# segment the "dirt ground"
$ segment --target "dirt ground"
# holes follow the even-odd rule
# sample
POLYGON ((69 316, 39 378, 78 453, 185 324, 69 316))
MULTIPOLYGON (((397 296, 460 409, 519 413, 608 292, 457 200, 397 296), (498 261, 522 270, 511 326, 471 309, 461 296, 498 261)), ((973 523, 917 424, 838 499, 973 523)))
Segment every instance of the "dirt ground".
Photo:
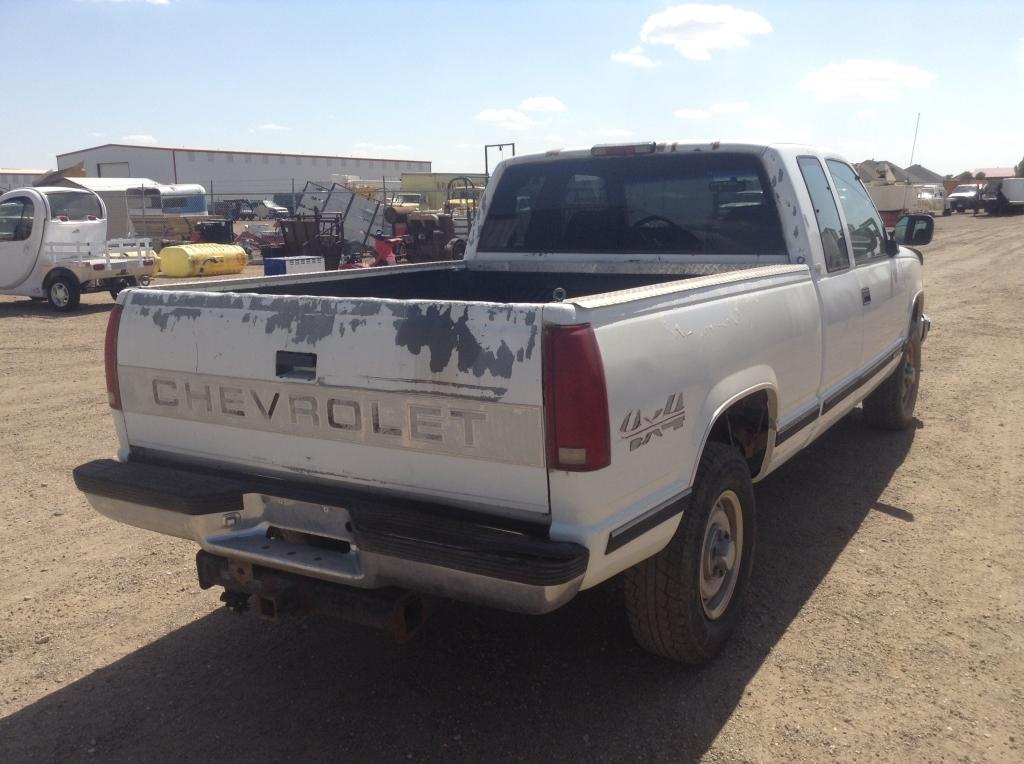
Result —
POLYGON ((633 645, 614 583, 586 593, 556 614, 533 619, 456 604, 443 605, 414 642, 394 646, 372 631, 315 619, 274 624, 225 612, 215 591, 198 590, 191 545, 113 523, 93 512, 71 482, 72 467, 116 450, 103 381, 102 338, 110 300, 106 295, 87 296, 80 313, 62 317, 28 300, 0 297, 0 522, 6 533, 0 566, 0 762, 69 761, 553 760, 862 761, 1024 761, 1024 489, 1022 481, 1024 218, 939 218, 935 243, 926 249, 926 307, 935 324, 924 349, 924 374, 916 430, 892 434, 869 430, 857 411, 756 489, 761 527, 751 606, 741 631, 715 663, 696 671, 651 658, 633 645))

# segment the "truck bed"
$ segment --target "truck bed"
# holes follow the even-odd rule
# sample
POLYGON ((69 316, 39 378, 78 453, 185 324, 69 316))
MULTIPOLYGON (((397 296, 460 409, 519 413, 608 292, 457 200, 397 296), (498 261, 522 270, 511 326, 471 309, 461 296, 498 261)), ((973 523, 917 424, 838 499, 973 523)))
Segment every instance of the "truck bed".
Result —
POLYGON ((200 285, 194 283, 174 286, 175 290, 231 292, 295 296, 467 302, 543 304, 647 286, 754 266, 717 266, 698 264, 688 266, 634 267, 638 272, 622 272, 619 268, 601 272, 578 270, 515 270, 468 269, 463 262, 332 272, 311 276, 307 274, 218 281, 200 285), (565 291, 556 296, 557 289, 565 291))

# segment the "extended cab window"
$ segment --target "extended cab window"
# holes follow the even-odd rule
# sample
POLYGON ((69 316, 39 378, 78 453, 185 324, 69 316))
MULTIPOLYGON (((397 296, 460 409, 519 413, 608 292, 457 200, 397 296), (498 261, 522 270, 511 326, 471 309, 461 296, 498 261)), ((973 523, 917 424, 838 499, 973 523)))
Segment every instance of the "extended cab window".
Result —
POLYGON ((15 197, 0 204, 0 242, 22 241, 28 239, 32 233, 34 218, 34 204, 30 199, 23 197, 15 197))
POLYGON ((825 173, 818 159, 813 157, 799 157, 798 163, 814 207, 827 269, 830 272, 850 267, 850 262, 846 239, 844 235, 838 210, 825 173))
POLYGON ((872 201, 851 167, 842 162, 834 160, 826 160, 847 220, 855 263, 860 264, 886 256, 884 228, 872 201))
POLYGON ((755 155, 722 153, 674 155, 659 154, 619 157, 586 157, 512 164, 505 169, 493 196, 481 235, 480 250, 573 253, 638 253, 744 255, 758 254, 781 255, 787 253, 771 188, 759 159, 755 155))

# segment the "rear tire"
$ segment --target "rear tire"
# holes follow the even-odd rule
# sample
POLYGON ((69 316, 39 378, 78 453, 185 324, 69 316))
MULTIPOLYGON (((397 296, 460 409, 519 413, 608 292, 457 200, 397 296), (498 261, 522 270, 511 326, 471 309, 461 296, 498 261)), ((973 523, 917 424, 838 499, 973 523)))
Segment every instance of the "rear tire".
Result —
POLYGON ((703 664, 714 658, 739 624, 753 561, 756 529, 754 495, 748 464, 736 448, 721 443, 708 442, 701 459, 690 503, 673 538, 661 552, 624 572, 625 602, 633 637, 647 651, 674 661, 694 665, 703 664))
POLYGON ((81 294, 78 282, 68 275, 58 275, 51 280, 47 287, 47 299, 52 308, 60 312, 71 312, 79 306, 81 294))
POLYGON ((919 388, 921 364, 921 336, 919 324, 915 321, 911 328, 911 335, 905 345, 899 364, 889 377, 864 400, 863 407, 866 422, 871 426, 879 429, 896 430, 903 430, 911 427, 914 422, 914 411, 919 388))

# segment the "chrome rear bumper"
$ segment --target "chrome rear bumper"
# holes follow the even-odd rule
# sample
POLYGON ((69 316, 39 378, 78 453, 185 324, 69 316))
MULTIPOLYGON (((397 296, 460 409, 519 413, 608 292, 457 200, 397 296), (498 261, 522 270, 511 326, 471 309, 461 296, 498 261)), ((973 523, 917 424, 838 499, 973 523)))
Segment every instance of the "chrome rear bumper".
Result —
POLYGON ((395 587, 535 615, 553 610, 568 602, 578 592, 590 556, 585 546, 551 540, 535 532, 495 527, 498 518, 465 517, 452 510, 366 494, 200 472, 186 468, 99 460, 76 468, 75 482, 98 512, 119 522, 194 541, 212 555, 338 584, 365 589, 395 587))

